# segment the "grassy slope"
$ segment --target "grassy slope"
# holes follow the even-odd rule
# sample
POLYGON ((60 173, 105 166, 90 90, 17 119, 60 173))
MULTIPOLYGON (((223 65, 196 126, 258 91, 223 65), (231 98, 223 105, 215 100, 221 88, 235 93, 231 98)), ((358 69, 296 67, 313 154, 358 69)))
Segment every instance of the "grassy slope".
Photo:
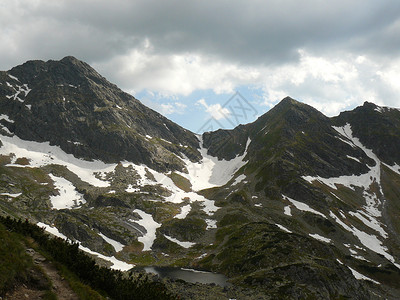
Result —
POLYGON ((1 260, 0 269, 0 295, 2 295, 8 290, 12 287, 19 282, 25 282, 28 278, 28 270, 33 267, 32 259, 25 253, 25 249, 19 236, 6 230, 3 225, 0 224, 0 262, 1 260))
MULTIPOLYGON (((61 272, 81 299, 102 299, 102 297, 92 290, 100 291, 113 299, 175 299, 176 297, 169 292, 164 284, 155 281, 151 281, 147 276, 140 276, 135 277, 131 274, 127 275, 119 271, 97 266, 94 260, 78 249, 78 244, 73 244, 58 238, 52 238, 37 226, 26 221, 17 220, 1 217, 0 220, 6 227, 21 233, 20 240, 14 243, 19 245, 18 251, 12 252, 17 254, 16 258, 9 259, 8 246, 2 252, 5 259, 12 261, 18 261, 25 256, 23 243, 29 243, 29 247, 35 247, 51 260, 55 262, 61 272), (82 295, 87 295, 89 291, 94 297, 82 297, 82 295), (84 285, 90 285, 90 287, 84 285)), ((18 276, 10 276, 10 278, 5 278, 4 283, 11 280, 16 281, 20 275, 28 272, 27 265, 23 263, 17 272, 18 276)), ((12 286, 8 286, 5 291, 12 286)))
MULTIPOLYGON (((55 295, 51 291, 51 284, 42 270, 33 264, 32 257, 26 253, 26 244, 30 244, 28 246, 37 248, 37 244, 30 239, 26 239, 19 234, 11 232, 5 228, 1 223, 0 226, 0 277, 0 297, 23 284, 33 290, 42 290, 44 299, 56 299, 55 295)), ((105 299, 102 296, 85 284, 82 284, 78 278, 64 266, 60 264, 56 264, 60 273, 67 281, 80 299, 105 299)), ((46 255, 47 259, 52 260, 51 256, 46 255)))

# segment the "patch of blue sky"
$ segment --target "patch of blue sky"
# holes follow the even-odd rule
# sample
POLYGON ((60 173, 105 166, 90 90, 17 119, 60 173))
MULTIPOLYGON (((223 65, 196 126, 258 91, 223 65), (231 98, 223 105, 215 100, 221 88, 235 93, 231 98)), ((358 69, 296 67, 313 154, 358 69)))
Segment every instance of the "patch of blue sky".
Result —
POLYGON ((241 124, 246 124, 254 121, 270 108, 264 104, 263 89, 247 86, 241 86, 231 93, 224 93, 216 94, 212 89, 204 90, 197 90, 188 95, 167 95, 146 90, 136 93, 135 97, 148 106, 185 128, 195 133, 202 133, 206 131, 211 131, 219 129, 231 129, 241 124))

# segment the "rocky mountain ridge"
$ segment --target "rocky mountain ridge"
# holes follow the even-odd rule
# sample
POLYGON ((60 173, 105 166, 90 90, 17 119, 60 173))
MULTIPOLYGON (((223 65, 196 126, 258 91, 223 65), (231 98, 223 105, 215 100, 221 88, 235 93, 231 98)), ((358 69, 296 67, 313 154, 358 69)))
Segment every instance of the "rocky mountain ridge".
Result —
POLYGON ((142 105, 139 101, 107 81, 88 65, 72 57, 58 61, 32 61, 0 74, 0 213, 13 216, 27 218, 59 236, 81 242, 81 249, 95 254, 111 267, 126 270, 135 265, 181 266, 219 272, 228 276, 233 284, 250 288, 267 299, 279 297, 324 299, 345 297, 354 299, 395 298, 400 295, 400 159, 398 151, 400 144, 400 111, 369 103, 333 118, 328 118, 314 108, 288 97, 252 123, 239 126, 232 130, 218 130, 197 136, 142 105))
POLYGON ((199 159, 198 142, 194 135, 143 105, 136 99, 109 82, 88 65, 72 57, 67 57, 59 61, 30 61, 1 74, 2 83, 0 93, 9 101, 2 101, 2 110, 15 122, 5 122, 2 127, 5 134, 11 132, 23 139, 41 142, 47 141, 76 156, 87 159, 96 159, 108 162, 117 162, 125 160, 148 165, 160 170, 179 169, 183 167, 174 157, 178 153, 183 152, 195 161, 199 159), (180 144, 177 137, 182 137, 186 144, 180 144))

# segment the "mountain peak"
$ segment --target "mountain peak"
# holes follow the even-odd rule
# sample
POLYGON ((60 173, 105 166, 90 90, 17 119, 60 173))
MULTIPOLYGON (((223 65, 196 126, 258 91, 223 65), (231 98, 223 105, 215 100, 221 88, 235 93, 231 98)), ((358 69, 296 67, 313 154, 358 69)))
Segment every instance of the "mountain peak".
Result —
POLYGON ((260 124, 260 126, 265 126, 265 122, 270 122, 273 120, 280 123, 285 120, 292 126, 298 127, 301 124, 308 122, 311 119, 315 119, 324 120, 328 118, 317 110, 311 106, 307 104, 298 101, 290 97, 284 97, 276 106, 266 113, 259 118, 256 122, 256 124, 260 124))
POLYGON ((65 57, 59 61, 52 61, 52 63, 57 64, 61 64, 66 65, 72 67, 72 69, 76 70, 79 72, 81 72, 86 75, 89 75, 102 78, 103 77, 88 64, 78 59, 73 56, 67 56, 65 57))
POLYGON ((364 102, 362 107, 366 108, 370 108, 375 109, 378 107, 377 105, 371 102, 366 101, 364 102))
POLYGON ((76 63, 83 62, 79 60, 73 56, 65 56, 64 58, 59 61, 63 62, 67 62, 76 63))
POLYGON ((289 96, 288 96, 284 98, 274 107, 296 108, 301 108, 306 109, 306 108, 315 110, 316 111, 314 108, 304 103, 294 99, 289 96))
POLYGON ((299 104, 300 102, 294 99, 289 96, 287 96, 281 100, 279 104, 278 102, 278 106, 280 104, 299 104))
POLYGON ((31 60, 21 65, 15 67, 8 71, 12 75, 29 84, 35 84, 47 82, 45 85, 72 85, 77 86, 82 84, 89 79, 98 83, 109 85, 110 83, 88 64, 72 56, 67 56, 58 61, 54 60, 43 61, 39 60, 31 60))

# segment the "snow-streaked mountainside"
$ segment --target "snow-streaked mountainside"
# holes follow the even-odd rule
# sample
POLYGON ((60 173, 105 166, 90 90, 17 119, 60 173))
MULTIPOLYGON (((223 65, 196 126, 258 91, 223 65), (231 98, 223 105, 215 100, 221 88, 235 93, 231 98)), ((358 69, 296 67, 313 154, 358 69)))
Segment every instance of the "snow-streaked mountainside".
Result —
POLYGON ((99 258, 99 262, 117 269, 128 270, 134 266, 179 266, 223 273, 230 278, 232 284, 248 288, 269 299, 285 295, 289 298, 350 298, 359 299, 400 297, 400 111, 369 103, 331 119, 309 106, 287 97, 255 122, 229 130, 222 130, 196 135, 176 125, 111 84, 88 65, 71 56, 59 61, 31 61, 0 74, 0 214, 29 219, 53 235, 79 242, 81 249, 99 258))

